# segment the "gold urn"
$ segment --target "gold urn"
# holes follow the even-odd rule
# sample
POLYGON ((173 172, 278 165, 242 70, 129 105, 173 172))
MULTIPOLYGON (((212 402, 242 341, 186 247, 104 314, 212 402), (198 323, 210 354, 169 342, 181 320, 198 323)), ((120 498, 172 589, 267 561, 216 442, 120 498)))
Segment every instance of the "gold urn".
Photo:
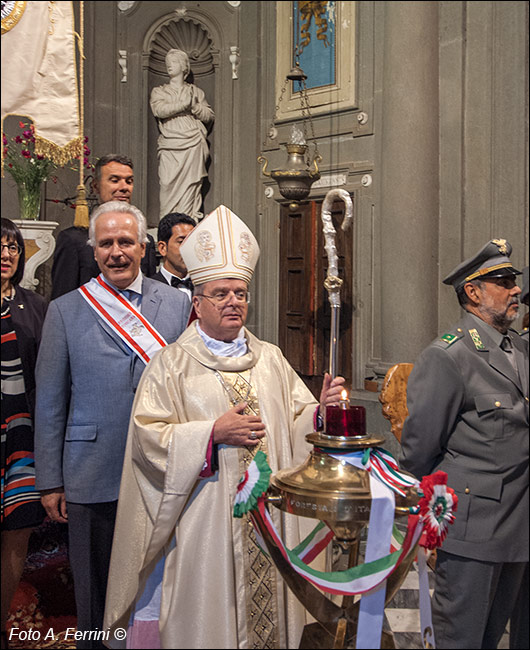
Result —
MULTIPOLYGON (((368 435, 348 437, 344 436, 331 436, 314 431, 305 438, 314 446, 307 459, 298 467, 281 470, 272 476, 267 494, 267 502, 284 511, 295 515, 322 520, 333 530, 336 540, 342 548, 349 551, 349 568, 359 563, 359 549, 361 534, 369 522, 372 498, 368 471, 354 466, 339 457, 332 456, 342 452, 363 451, 369 448, 380 446, 385 440, 368 435)), ((343 597, 342 605, 338 605, 295 572, 285 560, 266 528, 258 517, 257 522, 272 559, 288 585, 307 610, 318 622, 304 627, 300 648, 344 648, 352 643, 356 633, 359 605, 359 601, 350 596, 343 597)), ((394 597, 408 572, 416 553, 412 552, 387 579, 386 604, 394 597)), ((396 495, 395 516, 409 514, 409 508, 417 505, 419 497, 414 487, 405 488, 405 496, 396 495)), ((395 648, 391 633, 383 632, 381 648, 395 648)))

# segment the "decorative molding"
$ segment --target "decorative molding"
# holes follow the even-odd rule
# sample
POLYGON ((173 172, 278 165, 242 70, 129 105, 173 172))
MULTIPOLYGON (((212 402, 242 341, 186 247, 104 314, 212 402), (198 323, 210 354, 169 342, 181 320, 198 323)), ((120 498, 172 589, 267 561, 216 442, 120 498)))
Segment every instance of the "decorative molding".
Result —
POLYGON ((229 60, 232 66, 232 79, 238 79, 238 69, 240 62, 240 52, 238 46, 230 46, 230 51, 229 60))
POLYGON ((319 180, 313 183, 312 188, 339 187, 347 184, 347 174, 323 174, 319 180))
POLYGON ((124 83, 128 82, 127 81, 127 51, 125 50, 119 50, 119 54, 118 63, 121 69, 122 73, 122 77, 120 81, 124 83))
POLYGON ((136 0, 122 0, 117 3, 118 7, 121 12, 125 12, 129 10, 136 4, 136 0))
POLYGON ((372 184, 373 180, 372 176, 370 174, 366 174, 362 176, 361 181, 361 185, 364 187, 368 187, 372 184))
POLYGON ((194 75, 199 77, 210 74, 214 71, 214 65, 212 49, 212 42, 202 25, 193 19, 182 18, 173 20, 162 25, 153 36, 151 43, 149 61, 149 69, 158 75, 167 76, 167 72, 165 60, 166 53, 173 48, 182 50, 188 54, 191 68, 194 75))
POLYGON ((26 289, 34 290, 39 283, 35 276, 37 268, 49 259, 52 255, 55 249, 56 242, 52 233, 58 225, 58 222, 50 221, 13 220, 20 230, 26 243, 26 255, 30 255, 26 258, 23 278, 19 285, 26 289))
POLYGON ((182 18, 187 15, 187 8, 184 6, 183 6, 176 8, 174 11, 174 13, 179 19, 182 18))

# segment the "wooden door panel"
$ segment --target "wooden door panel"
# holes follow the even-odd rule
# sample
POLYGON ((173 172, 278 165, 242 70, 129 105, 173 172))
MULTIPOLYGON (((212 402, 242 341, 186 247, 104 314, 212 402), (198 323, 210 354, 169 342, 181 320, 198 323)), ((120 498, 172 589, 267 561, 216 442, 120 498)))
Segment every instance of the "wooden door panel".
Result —
MULTIPOLYGON (((286 206, 282 206, 280 224, 280 302, 279 343, 283 352, 293 367, 302 377, 318 399, 323 375, 329 365, 329 343, 331 316, 328 294, 323 285, 327 270, 328 261, 324 246, 324 239, 320 214, 321 202, 312 201, 300 206, 296 212, 290 212, 286 206)), ((339 201, 332 206, 332 217, 336 232, 336 243, 339 256, 339 275, 344 281, 341 291, 339 356, 338 371, 351 383, 352 300, 351 289, 352 259, 352 231, 345 233, 340 228, 344 213, 344 204, 339 201)))
POLYGON ((311 329, 311 322, 308 318, 308 307, 311 303, 311 293, 312 273, 307 261, 307 252, 311 245, 312 236, 310 230, 310 212, 304 204, 299 211, 290 213, 282 210, 281 221, 281 238, 280 255, 281 259, 280 278, 280 347, 284 350, 289 350, 289 360, 297 372, 304 375, 313 373, 311 357, 304 348, 312 334, 311 329))

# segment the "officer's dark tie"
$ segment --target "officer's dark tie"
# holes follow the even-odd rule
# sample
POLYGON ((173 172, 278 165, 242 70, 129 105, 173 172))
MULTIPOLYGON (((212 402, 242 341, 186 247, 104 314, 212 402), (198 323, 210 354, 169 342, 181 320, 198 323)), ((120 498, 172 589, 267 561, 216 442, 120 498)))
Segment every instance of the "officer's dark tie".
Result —
POLYGON ((171 276, 171 286, 175 287, 176 288, 180 287, 184 287, 192 291, 193 289, 193 284, 190 278, 188 278, 182 279, 175 276, 171 276))
POLYGON ((501 349, 504 351, 516 373, 518 377, 519 375, 517 366, 517 362, 515 356, 511 339, 507 336, 504 336, 500 345, 501 349))

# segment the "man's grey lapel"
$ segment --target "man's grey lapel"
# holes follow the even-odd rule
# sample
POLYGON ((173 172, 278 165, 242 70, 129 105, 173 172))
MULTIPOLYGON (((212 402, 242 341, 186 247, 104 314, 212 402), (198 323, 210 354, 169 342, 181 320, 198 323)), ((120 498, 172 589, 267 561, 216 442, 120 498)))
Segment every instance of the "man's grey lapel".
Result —
POLYGON ((510 337, 516 352, 515 356, 523 390, 525 397, 528 397, 529 385, 530 382, 529 377, 528 359, 525 360, 526 352, 525 343, 518 334, 510 337))
POLYGON ((151 325, 155 326, 155 322, 161 303, 161 298, 157 287, 158 283, 157 281, 151 281, 144 277, 142 285, 142 297, 141 314, 147 319, 151 325))
POLYGON ((86 304, 85 300, 80 296, 81 299, 85 305, 87 310, 90 314, 90 317, 93 318, 98 325, 103 331, 106 334, 114 341, 116 345, 128 355, 134 354, 132 351, 112 328, 96 313, 96 311, 86 304))

